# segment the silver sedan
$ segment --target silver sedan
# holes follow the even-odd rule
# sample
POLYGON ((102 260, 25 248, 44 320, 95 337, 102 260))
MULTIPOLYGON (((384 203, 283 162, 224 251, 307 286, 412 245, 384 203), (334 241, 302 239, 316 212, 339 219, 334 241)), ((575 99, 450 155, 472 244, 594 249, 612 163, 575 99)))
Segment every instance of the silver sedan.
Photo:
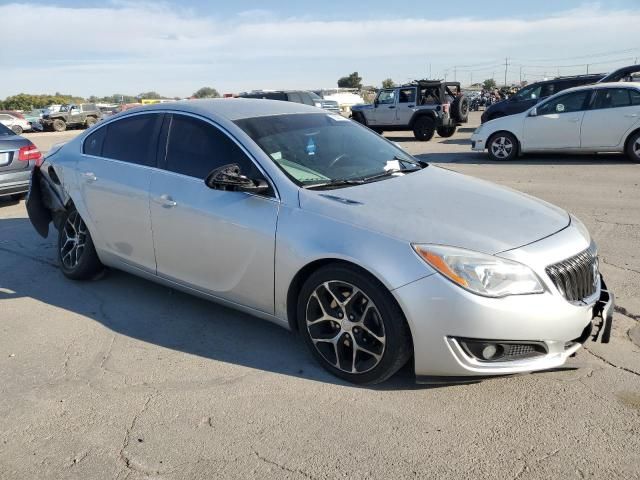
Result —
POLYGON ((471 378, 548 369, 562 365, 594 331, 606 342, 614 302, 599 273, 596 247, 582 223, 568 213, 543 201, 419 161, 372 131, 341 116, 300 104, 265 100, 224 99, 163 104, 128 111, 112 117, 50 153, 42 166, 34 171, 27 207, 35 229, 45 237, 52 221, 57 230, 59 263, 63 273, 71 279, 89 279, 108 265, 233 307, 298 332, 318 361, 333 374, 355 383, 383 382, 411 359, 419 381, 436 376, 471 378))

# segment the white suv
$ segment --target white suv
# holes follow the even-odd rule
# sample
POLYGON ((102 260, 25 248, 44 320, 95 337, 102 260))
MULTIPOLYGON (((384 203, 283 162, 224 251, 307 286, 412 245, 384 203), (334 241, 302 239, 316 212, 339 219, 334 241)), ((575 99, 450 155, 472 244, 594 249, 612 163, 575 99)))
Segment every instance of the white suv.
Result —
POLYGON ((602 83, 565 90, 553 96, 522 113, 493 120, 482 125, 476 130, 471 138, 473 151, 487 151, 492 160, 510 160, 519 155, 531 152, 557 152, 575 153, 624 152, 633 160, 640 162, 640 83, 631 82, 627 83, 602 83))

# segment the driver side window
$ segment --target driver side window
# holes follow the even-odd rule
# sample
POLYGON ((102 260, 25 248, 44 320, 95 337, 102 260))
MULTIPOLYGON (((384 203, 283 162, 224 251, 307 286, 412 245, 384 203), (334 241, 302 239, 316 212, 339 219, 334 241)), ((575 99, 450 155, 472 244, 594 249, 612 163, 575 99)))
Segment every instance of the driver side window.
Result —
POLYGON ((574 92, 564 95, 545 103, 537 108, 538 115, 558 114, 575 112, 585 110, 585 104, 590 92, 589 90, 581 90, 583 91, 574 92))
POLYGON ((379 104, 394 104, 395 102, 395 90, 384 90, 379 93, 378 98, 378 100, 377 98, 379 104))
POLYGON ((214 126, 203 121, 189 116, 174 114, 169 128, 165 165, 165 169, 180 174, 203 179, 214 169, 229 164, 238 164, 243 175, 256 180, 265 179, 253 162, 231 138, 214 126))

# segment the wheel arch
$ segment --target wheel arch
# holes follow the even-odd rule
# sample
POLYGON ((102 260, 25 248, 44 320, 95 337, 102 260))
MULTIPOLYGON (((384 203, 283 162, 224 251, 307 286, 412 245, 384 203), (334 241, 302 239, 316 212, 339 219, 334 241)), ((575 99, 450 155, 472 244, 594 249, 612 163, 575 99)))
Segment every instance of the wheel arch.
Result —
POLYGON ((625 139, 623 143, 623 152, 625 152, 626 153, 631 139, 634 135, 640 133, 640 125, 632 130, 627 134, 625 139))
POLYGON ((489 135, 485 144, 485 148, 488 150, 493 137, 501 133, 507 133, 511 135, 516 139, 517 145, 516 144, 517 150, 517 155, 522 155, 522 144, 521 140, 518 135, 514 132, 506 129, 502 129, 494 132, 489 135))
MULTIPOLYGON (((386 290, 390 295, 394 302, 398 303, 394 296, 383 282, 373 273, 369 270, 355 263, 348 260, 331 257, 314 260, 303 266, 294 276, 287 291, 286 305, 287 319, 289 326, 292 331, 297 332, 298 328, 296 320, 297 300, 304 282, 315 272, 321 268, 330 265, 345 266, 353 269, 369 277, 386 290)), ((402 310, 399 304, 398 307, 402 310)))
POLYGON ((424 111, 419 111, 415 113, 414 114, 411 119, 409 123, 409 128, 413 129, 415 123, 418 119, 423 117, 426 116, 430 118, 435 121, 436 121, 437 117, 436 113, 433 111, 428 110, 424 111))

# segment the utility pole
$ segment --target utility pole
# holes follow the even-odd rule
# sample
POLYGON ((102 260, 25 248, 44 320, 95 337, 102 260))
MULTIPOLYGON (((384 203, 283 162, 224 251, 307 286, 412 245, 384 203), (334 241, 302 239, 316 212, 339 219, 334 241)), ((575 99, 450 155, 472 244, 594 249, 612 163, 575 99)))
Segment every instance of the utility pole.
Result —
POLYGON ((586 73, 588 76, 589 72, 589 66, 591 65, 587 64, 586 67, 586 73))
POLYGON ((472 86, 473 84, 473 73, 471 70, 470 75, 470 84, 468 85, 472 86))
POLYGON ((508 63, 508 57, 505 57, 505 67, 504 82, 504 86, 507 86, 507 81, 508 63))
POLYGON ((432 79, 432 65, 433 64, 429 63, 429 77, 427 78, 432 79))
POLYGON ((454 71, 454 81, 457 81, 457 66, 455 66, 453 67, 454 71))
POLYGON ((519 73, 520 84, 522 84, 523 78, 522 74, 523 68, 523 66, 520 66, 519 73))

